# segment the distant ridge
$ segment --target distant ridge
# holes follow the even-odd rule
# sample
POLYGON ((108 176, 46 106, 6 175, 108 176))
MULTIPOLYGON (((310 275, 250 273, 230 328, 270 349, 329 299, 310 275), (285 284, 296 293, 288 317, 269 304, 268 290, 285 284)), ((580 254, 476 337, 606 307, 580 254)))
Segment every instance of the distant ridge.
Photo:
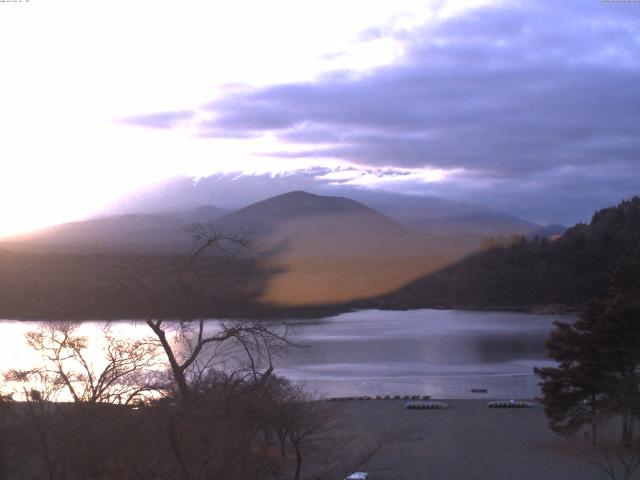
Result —
POLYGON ((73 252, 94 253, 98 252, 117 253, 186 253, 194 246, 189 226, 195 223, 209 223, 224 215, 225 211, 214 206, 206 205, 188 211, 152 214, 127 214, 94 218, 89 220, 67 223, 47 228, 28 234, 7 239, 2 243, 5 247, 23 250, 51 252, 73 252))
POLYGON ((282 176, 259 175, 217 174, 195 180, 187 177, 175 178, 145 190, 133 193, 121 199, 119 203, 111 207, 110 213, 158 213, 187 210, 209 203, 233 211, 290 192, 303 191, 318 195, 349 198, 369 207, 409 228, 436 235, 462 235, 475 236, 479 243, 484 237, 517 234, 531 234, 544 226, 519 217, 479 205, 450 200, 432 196, 389 192, 379 189, 358 188, 350 186, 330 184, 317 179, 328 173, 325 168, 313 171, 282 176))
POLYGON ((435 235, 473 235, 479 238, 515 234, 530 234, 544 227, 533 222, 486 207, 429 196, 405 195, 384 192, 354 191, 349 195, 406 226, 435 235))

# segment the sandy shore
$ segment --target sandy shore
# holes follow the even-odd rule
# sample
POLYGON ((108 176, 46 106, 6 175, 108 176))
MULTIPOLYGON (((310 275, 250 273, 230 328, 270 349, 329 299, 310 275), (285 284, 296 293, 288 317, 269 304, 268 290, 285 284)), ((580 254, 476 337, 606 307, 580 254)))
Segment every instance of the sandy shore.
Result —
POLYGON ((370 474, 371 480, 546 480, 582 480, 603 478, 598 470, 588 462, 586 454, 578 446, 579 442, 561 438, 550 431, 541 406, 528 409, 488 409, 485 400, 444 400, 451 408, 444 410, 406 410, 402 400, 358 400, 353 401, 337 401, 345 417, 347 427, 351 432, 372 437, 395 431, 395 439, 387 443, 389 451, 376 456, 364 467, 370 474))

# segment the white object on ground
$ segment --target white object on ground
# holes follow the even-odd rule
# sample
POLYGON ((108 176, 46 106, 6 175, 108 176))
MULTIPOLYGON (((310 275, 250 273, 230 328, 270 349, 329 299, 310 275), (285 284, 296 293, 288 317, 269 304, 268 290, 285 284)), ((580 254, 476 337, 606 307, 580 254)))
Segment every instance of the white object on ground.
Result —
POLYGON ((368 473, 364 472, 354 472, 354 473, 345 478, 345 480, 367 480, 368 478, 368 473))

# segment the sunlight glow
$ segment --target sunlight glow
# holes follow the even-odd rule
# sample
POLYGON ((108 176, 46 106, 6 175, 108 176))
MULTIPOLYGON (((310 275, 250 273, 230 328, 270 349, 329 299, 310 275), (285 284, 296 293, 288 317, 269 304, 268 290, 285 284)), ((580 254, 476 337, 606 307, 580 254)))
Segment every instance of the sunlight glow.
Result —
MULTIPOLYGON (((130 322, 119 322, 107 323, 85 322, 78 325, 75 335, 86 338, 88 347, 83 351, 83 355, 92 372, 100 372, 106 367, 105 350, 108 345, 103 328, 108 328, 109 334, 118 339, 126 339, 130 341, 153 341, 146 326, 130 322)), ((39 324, 35 322, 15 321, 3 320, 3 334, 0 340, 0 364, 11 367, 16 370, 30 370, 42 368, 46 366, 51 368, 42 354, 36 351, 27 344, 26 333, 37 331, 39 324)), ((26 392, 33 388, 40 390, 41 385, 24 383, 12 381, 6 381, 3 385, 2 395, 11 394, 15 400, 27 400, 26 392)), ((73 399, 67 389, 62 389, 54 399, 58 401, 72 401, 73 399)), ((156 359, 152 363, 154 370, 161 370, 166 368, 162 356, 158 354, 156 359)), ((65 362, 66 368, 73 368, 77 366, 70 362, 65 362)))
MULTIPOLYGON (((120 0, 104 3, 70 0, 61 2, 34 2, 4 5, 0 23, 0 41, 8 47, 3 50, 3 76, 0 91, 0 206, 0 237, 87 216, 126 193, 174 175, 208 175, 234 167, 249 170, 306 168, 311 161, 264 159, 264 151, 285 149, 272 139, 240 140, 203 139, 186 129, 152 131, 118 122, 128 116, 179 109, 197 109, 219 95, 224 84, 263 85, 311 79, 329 71, 365 72, 373 68, 398 61, 403 55, 402 35, 395 35, 485 2, 471 1, 446 3, 434 0, 300 2, 296 0, 261 2, 250 0, 221 4, 197 0, 177 2, 143 0, 131 3, 120 0), (374 27, 380 34, 367 39, 361 33, 374 27)), ((315 160, 324 166, 329 159, 315 160)))

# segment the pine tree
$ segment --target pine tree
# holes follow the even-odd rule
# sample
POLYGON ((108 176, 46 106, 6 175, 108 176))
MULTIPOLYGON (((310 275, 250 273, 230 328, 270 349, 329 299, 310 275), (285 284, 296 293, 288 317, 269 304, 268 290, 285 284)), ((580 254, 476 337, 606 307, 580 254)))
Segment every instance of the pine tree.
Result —
POLYGON ((561 434, 572 434, 586 424, 590 424, 593 432, 592 439, 595 445, 597 423, 607 417, 618 416, 622 418, 622 443, 629 447, 633 441, 635 420, 640 418, 640 246, 628 251, 622 258, 612 276, 608 293, 604 299, 591 301, 584 308, 579 319, 573 324, 558 322, 547 343, 550 357, 558 362, 558 367, 536 368, 535 373, 541 378, 542 400, 552 430, 561 434))
POLYGON ((535 373, 542 379, 541 388, 543 395, 542 400, 550 427, 554 432, 565 435, 571 435, 587 424, 591 426, 593 443, 597 442, 597 423, 602 419, 606 412, 608 380, 598 346, 599 342, 593 331, 593 327, 603 308, 601 302, 592 302, 585 307, 579 320, 573 324, 558 322, 547 343, 550 357, 559 363, 558 367, 536 368, 535 373))

